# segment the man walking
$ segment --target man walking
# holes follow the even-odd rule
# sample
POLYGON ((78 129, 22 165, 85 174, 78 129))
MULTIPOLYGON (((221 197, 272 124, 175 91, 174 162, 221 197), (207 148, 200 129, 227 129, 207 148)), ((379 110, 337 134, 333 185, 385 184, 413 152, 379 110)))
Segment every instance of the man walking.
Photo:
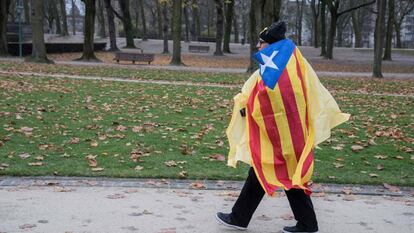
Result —
POLYGON ((348 120, 349 115, 341 113, 335 101, 326 89, 320 83, 314 71, 291 40, 286 39, 286 23, 278 22, 265 29, 260 33, 257 47, 259 51, 254 57, 260 65, 260 69, 254 73, 244 85, 241 92, 234 97, 235 104, 231 121, 227 131, 230 146, 228 165, 235 167, 238 161, 242 161, 251 165, 247 179, 237 200, 229 214, 219 212, 216 216, 217 220, 226 226, 242 230, 246 229, 258 205, 265 194, 273 196, 278 188, 284 189, 297 223, 295 226, 282 228, 284 232, 318 232, 318 226, 316 216, 310 196, 311 192, 308 186, 314 167, 313 148, 318 144, 330 137, 330 129, 348 120))

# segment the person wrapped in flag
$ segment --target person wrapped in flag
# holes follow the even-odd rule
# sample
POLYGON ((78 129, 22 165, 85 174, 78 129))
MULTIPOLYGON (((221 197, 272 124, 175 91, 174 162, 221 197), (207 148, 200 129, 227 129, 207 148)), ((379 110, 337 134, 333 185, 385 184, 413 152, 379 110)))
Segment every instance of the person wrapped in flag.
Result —
POLYGON ((234 97, 235 101, 232 118, 226 133, 228 137, 230 148, 228 159, 228 166, 236 167, 238 160, 251 165, 247 179, 237 200, 229 214, 218 212, 216 216, 217 220, 224 225, 242 230, 246 229, 254 212, 265 194, 273 196, 277 189, 284 189, 297 223, 295 226, 282 228, 284 232, 318 232, 318 225, 312 202, 310 198, 311 191, 308 185, 313 172, 314 162, 314 148, 320 143, 329 138, 331 129, 349 119, 349 115, 341 112, 336 102, 327 90, 321 84, 315 72, 292 41, 286 38, 286 22, 277 22, 266 28, 259 34, 258 51, 253 57, 261 66, 245 83, 240 93, 234 97))

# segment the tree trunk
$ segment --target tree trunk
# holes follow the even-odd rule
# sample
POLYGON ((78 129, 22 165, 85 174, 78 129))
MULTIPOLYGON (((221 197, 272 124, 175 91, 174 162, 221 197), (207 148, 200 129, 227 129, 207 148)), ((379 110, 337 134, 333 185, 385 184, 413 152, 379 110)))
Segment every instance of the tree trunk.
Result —
POLYGON ((207 10, 207 36, 210 37, 211 33, 211 26, 210 22, 211 18, 211 9, 208 5, 207 10))
POLYGON ((394 21, 394 14, 395 4, 394 0, 388 0, 388 16, 387 29, 385 47, 383 60, 392 60, 391 54, 392 46, 393 27, 394 21))
MULTIPOLYGON (((44 0, 44 8, 45 19, 47 20, 48 24, 48 33, 53 34, 53 24, 55 20, 55 12, 53 9, 53 4, 54 6, 53 0, 44 0)), ((14 23, 14 18, 13 21, 14 23)))
POLYGON ((102 38, 107 38, 106 31, 104 12, 103 0, 97 0, 97 9, 98 29, 98 35, 102 38))
POLYGON ((83 3, 84 1, 85 6, 84 35, 84 39, 83 52, 82 57, 77 60, 90 61, 99 61, 96 57, 94 53, 94 34, 95 24, 96 4, 96 0, 82 0, 83 3))
POLYGON ((114 20, 114 13, 113 13, 111 4, 111 0, 104 0, 108 23, 108 29, 110 40, 110 46, 109 51, 119 51, 116 40, 116 30, 114 20))
POLYGON ((161 13, 161 9, 160 5, 159 0, 155 0, 156 4, 157 21, 158 37, 161 39, 163 35, 162 18, 161 13))
POLYGON ((32 0, 32 12, 31 16, 32 36, 32 52, 31 56, 27 58, 27 61, 33 62, 46 63, 54 63, 47 58, 44 37, 43 23, 44 15, 44 0, 32 0))
POLYGON ((75 12, 75 8, 76 6, 74 0, 72 0, 72 5, 71 3, 72 9, 72 31, 73 35, 76 35, 76 25, 75 12))
POLYGON ((222 56, 223 54, 222 48, 223 34, 224 21, 223 8, 223 4, 222 0, 214 0, 215 2, 216 10, 217 14, 216 23, 216 49, 214 53, 215 56, 222 56))
POLYGON ((224 38, 223 45, 223 52, 227 53, 231 53, 230 48, 230 39, 232 26, 234 15, 234 1, 236 0, 229 0, 225 1, 225 20, 224 38))
POLYGON ((233 21, 234 37, 234 43, 239 43, 239 32, 238 19, 236 13, 235 15, 235 10, 233 7, 233 15, 234 17, 233 21))
POLYGON ((119 0, 119 5, 122 12, 122 20, 124 28, 124 32, 126 37, 126 48, 135 48, 134 39, 134 35, 132 23, 130 13, 130 0, 119 0))
POLYGON ((1 0, 0 3, 0 56, 7 56, 8 54, 8 49, 7 32, 7 23, 9 7, 11 2, 9 1, 11 0, 1 0))
POLYGON ((188 9, 190 2, 187 0, 185 0, 183 8, 183 12, 185 25, 185 42, 189 42, 190 40, 190 25, 188 9))
POLYGON ((173 54, 172 59, 170 63, 172 65, 182 65, 181 56, 181 24, 182 18, 181 20, 182 14, 182 10, 181 8, 182 4, 182 0, 173 0, 173 6, 172 25, 172 29, 173 49, 173 54))
POLYGON ((163 25, 163 54, 167 54, 169 53, 168 42, 168 33, 169 25, 168 10, 167 6, 168 2, 164 1, 163 3, 162 1, 162 7, 163 25))
POLYGON ((333 59, 333 51, 335 36, 336 32, 337 18, 338 17, 336 12, 331 12, 331 16, 330 27, 328 37, 327 45, 327 49, 325 58, 329 59, 333 59))
POLYGON ((256 45, 258 38, 257 40, 256 20, 255 8, 257 4, 257 0, 251 0, 250 10, 249 15, 249 21, 250 21, 249 25, 249 29, 250 53, 250 64, 247 70, 247 72, 251 73, 255 71, 258 67, 256 63, 252 58, 255 52, 256 53, 257 52, 256 45))
POLYGON ((25 1, 23 1, 24 7, 24 15, 25 21, 23 22, 27 23, 30 23, 30 10, 29 1, 27 0, 25 1))
POLYGON ((66 1, 64 0, 60 0, 60 12, 62 16, 62 34, 63 36, 67 36, 69 35, 68 30, 66 11, 66 1))
POLYGON ((352 14, 352 21, 353 29, 355 37, 355 48, 362 48, 362 28, 361 19, 359 13, 359 11, 354 11, 352 14))
POLYGON ((384 29, 386 10, 386 0, 377 0, 377 15, 375 27, 374 48, 374 56, 373 73, 373 77, 375 77, 379 78, 383 77, 382 72, 382 57, 383 53, 384 35, 384 29))
POLYGON ((326 48, 326 3, 325 1, 327 0, 321 0, 320 4, 321 24, 321 52, 320 56, 321 56, 325 57, 327 53, 326 48))
POLYGON ((402 48, 401 35, 401 24, 397 24, 395 25, 396 39, 396 48, 402 48))
POLYGON ((8 0, 11 2, 9 8, 9 15, 11 22, 15 23, 16 21, 16 13, 15 15, 16 9, 15 10, 16 6, 16 0, 8 0))
POLYGON ((147 32, 147 28, 145 15, 144 8, 144 4, 143 0, 139 0, 140 8, 140 12, 142 24, 142 40, 147 41, 148 39, 147 32))
POLYGON ((299 1, 300 0, 296 0, 297 10, 298 16, 296 20, 296 27, 297 45, 301 46, 302 44, 302 25, 303 13, 303 9, 305 1, 306 0, 301 0, 300 4, 299 1))
POLYGON ((319 10, 316 9, 320 9, 316 6, 316 0, 312 0, 311 2, 312 20, 312 43, 315 49, 319 47, 318 40, 319 33, 318 30, 318 26, 319 10))
POLYGON ((55 22, 56 30, 56 34, 62 34, 61 22, 60 19, 59 12, 57 7, 57 3, 56 2, 52 2, 54 3, 51 3, 51 7, 54 13, 55 22))
POLYGON ((196 0, 192 0, 192 10, 194 30, 195 35, 193 40, 197 40, 195 39, 200 36, 201 25, 200 21, 200 17, 198 1, 196 0))

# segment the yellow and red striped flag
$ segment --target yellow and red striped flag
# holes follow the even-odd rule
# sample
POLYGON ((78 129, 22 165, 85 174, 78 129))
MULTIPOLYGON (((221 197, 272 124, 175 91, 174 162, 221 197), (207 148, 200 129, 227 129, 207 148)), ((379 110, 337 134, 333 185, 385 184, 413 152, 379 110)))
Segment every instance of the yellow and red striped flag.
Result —
POLYGON ((230 147, 227 165, 235 167, 239 160, 248 163, 253 167, 260 182, 267 194, 273 195, 277 188, 282 188, 286 190, 293 188, 300 188, 310 193, 307 184, 312 176, 314 164, 314 155, 313 150, 315 146, 330 137, 330 129, 348 120, 349 115, 342 113, 330 93, 323 87, 312 68, 302 56, 298 48, 288 38, 271 45, 255 54, 255 58, 260 64, 260 69, 253 74, 242 88, 242 92, 235 96, 235 104, 232 119, 227 130, 230 147), (242 117, 239 112, 244 107, 246 111, 246 117, 242 117))

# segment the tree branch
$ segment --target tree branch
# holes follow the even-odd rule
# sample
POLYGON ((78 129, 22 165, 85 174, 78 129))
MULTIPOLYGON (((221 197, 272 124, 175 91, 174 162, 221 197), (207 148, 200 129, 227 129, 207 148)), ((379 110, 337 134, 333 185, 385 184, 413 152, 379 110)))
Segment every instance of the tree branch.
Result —
POLYGON ((124 18, 117 12, 116 11, 112 6, 112 4, 109 4, 109 6, 110 10, 114 13, 116 17, 120 19, 122 21, 124 21, 124 18))
POLYGON ((373 1, 359 5, 355 7, 353 7, 347 10, 343 11, 339 13, 338 12, 338 17, 346 13, 350 12, 359 8, 367 6, 375 3, 376 1, 377 0, 373 0, 373 1))

